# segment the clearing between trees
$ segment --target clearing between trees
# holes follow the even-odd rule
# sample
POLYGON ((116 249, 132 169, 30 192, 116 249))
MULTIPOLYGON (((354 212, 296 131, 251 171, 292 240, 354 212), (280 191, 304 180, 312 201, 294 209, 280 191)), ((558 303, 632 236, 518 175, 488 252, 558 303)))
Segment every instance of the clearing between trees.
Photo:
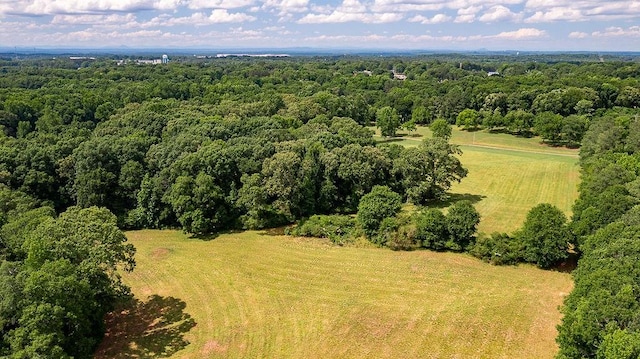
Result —
POLYGON ((224 234, 210 241, 189 238, 179 231, 142 230, 126 233, 137 249, 137 269, 123 276, 141 302, 136 307, 111 318, 107 336, 96 358, 154 357, 195 358, 290 357, 295 358, 356 358, 377 357, 552 358, 557 351, 555 326, 560 322, 559 306, 572 287, 570 274, 542 270, 529 266, 491 266, 467 255, 426 251, 398 252, 376 248, 337 247, 320 240, 279 236, 260 231, 224 234))
MULTIPOLYGON (((453 129, 451 143, 459 145, 463 152, 461 162, 469 171, 467 176, 459 183, 454 183, 451 189, 451 203, 461 199, 470 200, 482 216, 478 229, 478 233, 512 232, 521 226, 529 209, 540 203, 549 203, 555 205, 570 218, 572 206, 578 196, 577 188, 580 181, 580 171, 578 161, 578 150, 542 145, 539 138, 515 137, 511 135, 484 131, 469 132, 453 129)), ((427 127, 418 127, 417 131, 391 140, 405 146, 413 146, 419 144, 425 136, 432 136, 427 127)), ((377 136, 378 141, 385 141, 377 136)))

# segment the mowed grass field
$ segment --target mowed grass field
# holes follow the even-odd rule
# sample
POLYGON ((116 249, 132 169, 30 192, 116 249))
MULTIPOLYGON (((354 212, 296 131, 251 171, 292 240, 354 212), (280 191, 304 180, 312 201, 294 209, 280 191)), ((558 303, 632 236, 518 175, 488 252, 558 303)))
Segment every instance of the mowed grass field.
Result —
MULTIPOLYGON (((501 133, 491 133, 483 131, 469 132, 454 129, 451 142, 459 145, 463 153, 460 159, 464 167, 469 170, 468 176, 459 183, 455 183, 451 189, 452 199, 470 199, 482 216, 478 231, 488 234, 495 232, 513 232, 521 226, 529 209, 540 203, 552 203, 570 216, 572 206, 578 195, 577 188, 580 181, 578 159, 578 150, 548 146, 541 143, 539 138, 523 138, 501 133)), ((388 141, 406 146, 417 146, 424 138, 432 135, 427 127, 421 127, 412 134, 388 141)))
POLYGON ((316 239, 302 239, 252 231, 223 235, 208 241, 189 238, 179 231, 128 231, 127 236, 137 249, 137 267, 133 273, 125 274, 124 279, 139 300, 137 304, 108 317, 108 334, 95 358, 356 358, 553 358, 557 350, 554 340, 560 315, 557 309, 572 286, 570 274, 539 270, 530 266, 502 267, 488 265, 467 255, 426 251, 394 252, 386 249, 337 247, 316 239))

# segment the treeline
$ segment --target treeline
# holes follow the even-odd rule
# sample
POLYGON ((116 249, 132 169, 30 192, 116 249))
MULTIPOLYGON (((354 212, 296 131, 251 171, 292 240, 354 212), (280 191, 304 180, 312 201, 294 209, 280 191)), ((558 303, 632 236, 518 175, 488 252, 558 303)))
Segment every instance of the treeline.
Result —
POLYGON ((582 181, 579 188, 580 194, 574 206, 571 227, 576 239, 575 243, 582 256, 574 273, 575 287, 566 299, 562 310, 564 317, 559 328, 560 358, 637 358, 640 354, 640 267, 637 262, 640 255, 640 130, 640 117, 636 115, 616 118, 603 118, 591 124, 581 148, 582 181))
POLYGON ((129 289, 121 282, 118 270, 131 271, 135 264, 133 246, 125 243, 126 239, 116 224, 116 219, 107 209, 71 207, 58 216, 50 206, 40 206, 26 195, 0 185, 0 311, 0 356, 14 358, 91 358, 104 333, 104 316, 121 301, 129 297, 129 289))
POLYGON ((281 116, 242 118, 224 118, 214 113, 215 109, 169 100, 154 100, 141 105, 131 105, 97 126, 92 136, 74 150, 72 187, 80 206, 103 206, 112 210, 127 228, 155 228, 179 226, 191 233, 208 233, 231 228, 261 228, 282 225, 315 214, 354 213, 362 197, 377 185, 386 185, 413 203, 420 204, 443 197, 452 183, 467 175, 455 155, 459 150, 444 139, 428 139, 418 148, 406 149, 397 145, 375 146, 371 131, 349 118, 319 116, 305 123, 281 116))

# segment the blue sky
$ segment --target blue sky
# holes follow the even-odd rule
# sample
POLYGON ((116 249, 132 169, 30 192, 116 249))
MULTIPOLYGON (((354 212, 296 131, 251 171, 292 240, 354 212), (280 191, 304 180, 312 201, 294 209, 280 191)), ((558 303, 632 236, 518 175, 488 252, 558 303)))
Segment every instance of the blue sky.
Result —
POLYGON ((0 46, 16 47, 68 47, 95 48, 120 46, 154 48, 268 48, 301 47, 325 48, 491 50, 590 51, 640 51, 640 1, 548 0, 336 0, 328 1, 300 0, 0 0, 0 46))

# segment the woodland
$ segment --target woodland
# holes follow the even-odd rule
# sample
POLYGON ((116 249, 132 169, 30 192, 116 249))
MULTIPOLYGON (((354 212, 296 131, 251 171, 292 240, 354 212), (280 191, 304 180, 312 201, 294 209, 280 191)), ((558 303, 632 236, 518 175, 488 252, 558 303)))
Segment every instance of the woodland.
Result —
POLYGON ((575 287, 561 309, 564 317, 558 328, 559 358, 637 358, 640 354, 640 192, 640 61, 612 57, 602 61, 581 56, 494 57, 444 55, 401 57, 329 57, 182 59, 159 65, 118 64, 108 56, 92 61, 36 58, 24 60, 0 58, 0 355, 15 358, 91 358, 104 333, 104 316, 131 294, 118 273, 135 268, 135 252, 121 230, 179 228, 199 239, 225 231, 282 227, 291 235, 327 238, 338 245, 347 245, 359 238, 396 250, 464 251, 494 264, 530 263, 542 268, 553 268, 569 260, 578 260, 573 274, 575 287), (542 203, 530 209, 521 229, 513 233, 476 234, 480 217, 470 201, 455 201, 443 212, 452 183, 463 181, 468 172, 459 158, 460 148, 449 141, 454 124, 465 131, 490 131, 525 137, 539 136, 544 145, 580 148, 581 184, 571 218, 552 205, 542 203), (429 126, 433 135, 412 148, 374 138, 374 129, 385 139, 393 139, 399 130, 411 132, 418 126, 429 126), (410 203, 416 210, 401 211, 410 203))

